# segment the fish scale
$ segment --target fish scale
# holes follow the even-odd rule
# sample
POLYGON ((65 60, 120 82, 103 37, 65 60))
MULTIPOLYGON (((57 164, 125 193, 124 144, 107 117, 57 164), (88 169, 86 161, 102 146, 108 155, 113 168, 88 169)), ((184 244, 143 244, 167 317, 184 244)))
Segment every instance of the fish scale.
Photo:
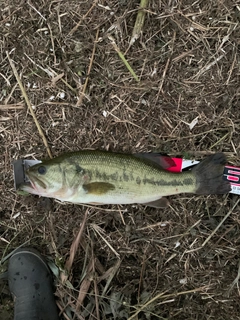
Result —
MULTIPOLYGON (((158 166, 154 166, 153 164, 146 161, 143 161, 133 156, 124 157, 126 156, 121 154, 110 153, 111 157, 109 157, 109 153, 98 153, 96 152, 88 154, 87 152, 81 155, 80 163, 78 154, 73 156, 70 163, 80 164, 85 174, 90 176, 88 182, 107 182, 113 184, 114 188, 105 194, 105 198, 102 193, 100 198, 99 196, 97 202, 101 201, 104 203, 125 203, 126 201, 129 203, 143 203, 146 201, 159 199, 159 193, 163 196, 168 195, 170 191, 173 194, 181 192, 194 192, 196 184, 196 179, 192 173, 188 172, 181 174, 170 174, 158 166), (120 194, 124 196, 124 199, 120 200, 119 198, 120 194), (101 165, 99 162, 99 157, 101 157, 101 165), (94 167, 98 165, 98 169, 94 167), (176 190, 172 190, 174 186, 176 190)), ((87 202, 96 202, 96 198, 92 199, 95 195, 93 190, 85 199, 81 199, 80 203, 87 202)), ((79 199, 72 200, 70 201, 79 202, 79 199)), ((81 191, 79 189, 78 195, 81 191)))

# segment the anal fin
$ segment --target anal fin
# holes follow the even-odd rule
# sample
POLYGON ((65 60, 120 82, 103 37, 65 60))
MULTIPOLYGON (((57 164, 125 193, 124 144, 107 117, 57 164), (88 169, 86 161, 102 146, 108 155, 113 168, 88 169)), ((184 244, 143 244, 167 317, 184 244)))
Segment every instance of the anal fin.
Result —
POLYGON ((166 199, 168 198, 162 197, 161 198, 151 202, 145 203, 142 204, 144 205, 155 208, 164 208, 168 206, 169 205, 169 201, 166 199))

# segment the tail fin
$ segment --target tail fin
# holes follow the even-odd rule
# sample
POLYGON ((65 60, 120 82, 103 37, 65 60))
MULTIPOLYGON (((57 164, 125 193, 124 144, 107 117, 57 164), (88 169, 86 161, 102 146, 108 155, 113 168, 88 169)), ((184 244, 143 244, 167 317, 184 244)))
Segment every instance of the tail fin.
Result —
POLYGON ((196 178, 197 185, 196 194, 223 194, 227 193, 231 190, 231 186, 229 182, 223 180, 223 176, 224 166, 226 163, 226 156, 222 153, 217 153, 208 157, 201 162, 195 167, 193 169, 193 173, 195 174, 196 178))

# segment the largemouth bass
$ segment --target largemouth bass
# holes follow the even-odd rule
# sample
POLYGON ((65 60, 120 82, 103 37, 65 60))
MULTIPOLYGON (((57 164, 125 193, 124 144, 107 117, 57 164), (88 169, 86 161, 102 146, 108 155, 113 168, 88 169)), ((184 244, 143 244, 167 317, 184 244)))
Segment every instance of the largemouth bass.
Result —
POLYGON ((172 173, 164 170, 162 166, 151 160, 151 154, 146 158, 141 156, 100 151, 86 150, 64 154, 53 159, 43 161, 29 168, 26 173, 30 182, 22 185, 20 189, 30 193, 73 203, 104 204, 129 204, 138 203, 148 205, 154 207, 164 207, 167 203, 165 196, 183 193, 208 194, 225 194, 231 190, 229 182, 223 180, 223 172, 226 159, 224 153, 219 153, 209 156, 196 166, 190 171, 179 173, 172 173))

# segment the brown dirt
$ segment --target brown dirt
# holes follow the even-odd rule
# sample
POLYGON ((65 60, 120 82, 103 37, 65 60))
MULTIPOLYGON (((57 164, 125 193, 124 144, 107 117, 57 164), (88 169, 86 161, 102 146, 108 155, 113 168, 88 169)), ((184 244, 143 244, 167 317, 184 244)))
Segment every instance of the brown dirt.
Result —
MULTIPOLYGON (((25 197, 17 195, 13 187, 12 160, 22 158, 47 158, 48 154, 25 102, 6 55, 7 50, 13 61, 54 156, 67 151, 89 148, 128 152, 157 151, 199 158, 212 152, 222 151, 227 153, 231 162, 238 166, 240 117, 239 108, 239 86, 240 4, 231 0, 203 1, 150 1, 141 37, 128 49, 137 12, 139 1, 46 1, 0 0, 1 7, 0 32, 0 165, 1 189, 0 212, 0 254, 4 256, 23 243, 36 248, 43 254, 51 258, 61 272, 69 256, 70 250, 87 210, 87 221, 70 270, 69 282, 63 284, 61 277, 57 277, 58 306, 63 310, 63 319, 174 319, 178 320, 193 319, 240 319, 238 281, 231 291, 232 283, 238 274, 240 241, 239 205, 235 208, 226 221, 202 248, 204 242, 237 201, 238 196, 170 196, 170 208, 159 210, 138 206, 111 206, 99 208, 47 202, 34 196, 25 197), (136 82, 119 57, 108 38, 109 34, 115 38, 116 43, 140 79, 140 83, 136 82), (87 78, 88 82, 82 103, 77 107, 77 102, 87 78), (191 130, 189 125, 197 116, 199 121, 191 130), (83 293, 82 286, 88 284, 87 294, 83 293), (11 105, 11 109, 3 109, 3 105, 11 105), (93 65, 88 75, 90 60, 93 65), (77 298, 80 304, 76 312, 77 298), (96 50, 92 59, 94 44, 96 50), (24 106, 18 110, 17 104, 24 106)), ((6 319, 12 316, 13 305, 7 285, 1 284, 0 316, 6 319)))

